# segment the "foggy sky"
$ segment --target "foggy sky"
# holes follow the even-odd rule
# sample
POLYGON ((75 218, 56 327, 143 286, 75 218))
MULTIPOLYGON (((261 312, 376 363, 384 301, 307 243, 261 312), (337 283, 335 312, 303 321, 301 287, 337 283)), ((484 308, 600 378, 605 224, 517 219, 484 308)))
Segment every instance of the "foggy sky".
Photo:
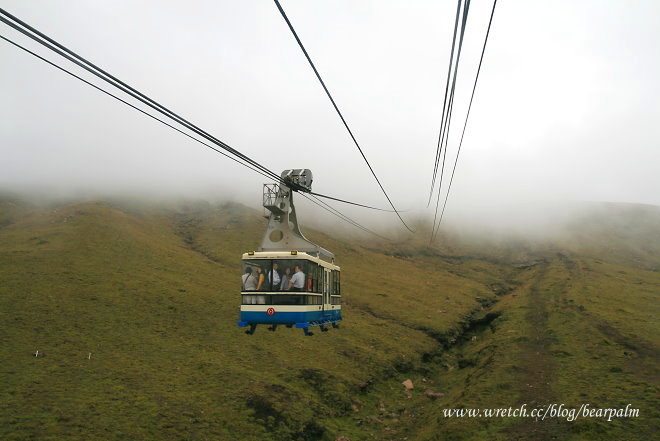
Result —
MULTIPOLYGON (((449 218, 474 209, 485 214, 491 208, 548 201, 612 201, 660 205, 660 118, 659 89, 660 2, 654 1, 543 1, 499 0, 448 208, 449 218)), ((42 1, 0 0, 1 6, 276 172, 289 168, 308 168, 313 170, 315 191, 386 208, 387 203, 272 1, 42 1)), ((258 208, 264 178, 211 151, 0 40, 0 189, 28 189, 53 193, 92 192, 126 192, 232 198, 258 208)), ((331 1, 285 0, 281 3, 396 206, 429 217, 433 212, 426 207, 439 126, 455 7, 454 1, 331 1)), ((447 162, 452 165, 491 8, 491 1, 472 1, 459 73, 447 162)), ((72 67, 1 24, 0 33, 67 67, 72 67)), ((392 215, 352 210, 338 204, 366 225, 392 220, 392 215)))

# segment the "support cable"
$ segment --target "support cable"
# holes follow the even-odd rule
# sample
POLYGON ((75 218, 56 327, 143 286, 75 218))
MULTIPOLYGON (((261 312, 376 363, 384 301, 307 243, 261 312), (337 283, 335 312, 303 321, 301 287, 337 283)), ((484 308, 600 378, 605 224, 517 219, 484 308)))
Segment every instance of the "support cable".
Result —
POLYGON ((387 199, 393 210, 397 215, 402 223, 411 232, 415 233, 405 222, 391 200, 380 181, 374 170, 366 157, 352 131, 346 121, 315 66, 282 7, 278 0, 274 0, 275 3, 279 11, 286 22, 289 28, 323 88, 326 94, 330 100, 335 110, 348 132, 355 145, 363 158, 375 179, 383 193, 387 199))
POLYGON ((449 86, 451 77, 451 71, 453 62, 456 38, 458 28, 461 5, 462 0, 458 0, 453 34, 452 43, 448 67, 446 85, 443 102, 443 106, 437 146, 431 185, 427 206, 428 207, 431 201, 436 178, 439 159, 442 143, 443 135, 443 131, 449 86))
POLYGON ((444 171, 446 157, 448 145, 448 138, 451 119, 453 112, 453 107, 456 83, 458 70, 466 26, 469 12, 470 0, 466 0, 464 5, 458 49, 452 82, 449 107, 445 121, 444 140, 445 144, 442 165, 440 172, 440 181, 438 187, 438 191, 434 216, 433 226, 430 241, 433 241, 437 218, 444 171))
POLYGON ((28 37, 91 73, 104 81, 121 90, 139 101, 182 125, 213 143, 273 177, 277 182, 281 177, 262 165, 224 143, 153 100, 77 54, 6 11, 0 8, 0 14, 10 19, 0 17, 1 21, 28 37))
POLYGON ((304 193, 299 193, 303 196, 320 207, 356 227, 364 231, 372 234, 376 236, 385 240, 391 240, 367 228, 342 213, 324 201, 318 198, 313 195, 308 196, 304 193))
MULTIPOLYGON (((224 143, 152 99, 80 56, 74 52, 3 9, 0 7, 0 14, 5 16, 24 27, 24 29, 6 18, 0 17, 0 21, 4 23, 52 51, 65 58, 99 78, 126 93, 146 105, 187 128, 251 165, 250 169, 259 173, 264 176, 277 182, 281 181, 280 176, 274 172, 224 143)), ((2 36, 6 41, 14 45, 106 94, 133 108, 225 156, 243 165, 247 165, 171 125, 101 88, 10 40, 2 36)), ((349 204, 380 211, 391 211, 341 199, 318 193, 313 193, 318 196, 349 204)), ((308 192, 310 191, 296 184, 288 183, 294 191, 308 192)))
MULTIPOLYGON (((384 209, 370 206, 337 198, 330 196, 318 193, 311 191, 307 192, 312 195, 332 200, 353 205, 378 211, 387 212, 395 212, 394 210, 384 209)), ((404 212, 408 210, 398 210, 400 212, 404 212)))
POLYGON ((222 155, 258 173, 267 178, 272 180, 273 178, 262 171, 242 162, 237 159, 206 143, 181 130, 178 128, 132 104, 117 96, 90 82, 68 70, 54 63, 4 36, 0 35, 0 39, 4 40, 41 60, 94 88, 107 95, 125 104, 143 114, 159 122, 172 129, 197 142, 222 155))
POLYGON ((440 224, 442 221, 446 206, 454 176, 460 153, 471 108, 483 60, 490 31, 497 2, 497 0, 494 0, 489 23, 483 46, 479 64, 475 79, 471 96, 465 120, 460 140, 457 154, 453 168, 447 192, 438 224, 436 235, 439 230, 440 224))
MULTIPOLYGON (((28 53, 90 86, 107 95, 123 103, 145 115, 182 134, 187 137, 244 166, 269 179, 274 180, 272 176, 267 175, 262 171, 242 162, 235 158, 200 140, 172 125, 115 95, 92 83, 70 71, 54 63, 4 36, 0 35, 1 39, 28 53)), ((304 197, 325 210, 358 228, 384 239, 389 240, 384 237, 353 220, 317 197, 323 197, 354 205, 379 210, 383 210, 377 208, 351 202, 325 195, 314 193, 310 195, 319 202, 314 201, 303 192, 301 193, 304 197)))

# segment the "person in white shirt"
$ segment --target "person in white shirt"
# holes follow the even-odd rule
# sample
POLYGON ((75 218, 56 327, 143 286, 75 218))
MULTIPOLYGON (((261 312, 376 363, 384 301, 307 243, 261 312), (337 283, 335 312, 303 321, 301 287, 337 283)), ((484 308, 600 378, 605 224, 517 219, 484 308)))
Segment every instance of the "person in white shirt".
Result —
POLYGON ((289 282, 289 290, 299 291, 303 291, 305 282, 305 275, 299 265, 295 265, 294 268, 295 273, 294 273, 289 282))
POLYGON ((274 262, 271 270, 268 275, 268 279, 271 284, 271 289, 275 291, 280 289, 281 277, 280 279, 279 268, 279 264, 276 262, 274 262))
POLYGON ((248 266, 245 271, 245 273, 242 277, 243 286, 243 290, 248 291, 253 291, 257 289, 257 281, 256 277, 252 274, 252 268, 248 266))

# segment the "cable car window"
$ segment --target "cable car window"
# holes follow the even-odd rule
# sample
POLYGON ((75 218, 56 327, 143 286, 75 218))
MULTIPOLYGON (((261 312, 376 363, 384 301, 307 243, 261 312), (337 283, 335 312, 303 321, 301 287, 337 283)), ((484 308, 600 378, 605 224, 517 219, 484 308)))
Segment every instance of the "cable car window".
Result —
POLYGON ((318 305, 322 304, 322 297, 318 295, 306 295, 302 294, 282 295, 277 294, 271 295, 248 295, 244 294, 242 297, 242 304, 245 305, 318 305))
POLYGON ((322 304, 322 296, 313 295, 315 296, 309 295, 311 296, 306 296, 307 298, 307 304, 310 305, 318 305, 322 304))
POLYGON ((282 290, 282 285, 283 283, 282 278, 283 274, 282 269, 282 260, 272 260, 270 264, 270 269, 266 272, 265 284, 269 291, 278 291, 282 290))
POLYGON ((319 293, 331 291, 335 281, 331 281, 330 273, 326 275, 325 268, 314 262, 301 259, 244 259, 241 280, 242 291, 274 292, 279 291, 297 291, 319 293))
POLYGON ((286 282, 281 284, 282 290, 285 291, 308 291, 308 280, 313 280, 308 277, 309 270, 312 269, 312 263, 305 260, 297 259, 280 259, 278 263, 280 263, 279 267, 283 272, 286 282))
MULTIPOLYGON (((280 286, 273 290, 282 291, 290 291, 290 282, 292 277, 295 272, 294 267, 295 264, 293 260, 289 259, 279 259, 273 262, 277 263, 278 273, 280 281, 278 285, 280 286)), ((278 278, 275 275, 274 278, 278 278)))
POLYGON ((332 294, 336 295, 340 295, 341 294, 340 287, 340 272, 336 270, 332 270, 333 276, 333 283, 332 294))
POLYGON ((242 304, 247 305, 262 305, 269 304, 270 302, 268 298, 271 296, 259 295, 242 295, 242 304))
POLYGON ((320 293, 324 292, 323 291, 323 283, 324 272, 325 270, 323 266, 317 265, 317 283, 316 287, 315 292, 320 293))
POLYGON ((305 299, 303 298, 306 296, 298 295, 272 295, 272 304, 277 305, 300 305, 304 304, 305 299))
POLYGON ((310 261, 311 269, 310 273, 312 278, 312 283, 311 287, 312 288, 307 291, 316 292, 320 292, 319 284, 319 276, 321 268, 318 264, 311 262, 310 261))
POLYGON ((289 291, 289 283, 294 272, 294 265, 292 259, 278 259, 273 261, 273 278, 276 283, 273 284, 273 291, 289 291))
POLYGON ((243 260, 243 272, 241 277, 242 287, 242 291, 271 291, 271 283, 267 275, 271 273, 272 269, 272 261, 267 259, 251 259, 249 260, 243 260))
POLYGON ((320 292, 325 293, 327 292, 327 273, 323 267, 321 267, 320 279, 322 283, 321 282, 320 292))

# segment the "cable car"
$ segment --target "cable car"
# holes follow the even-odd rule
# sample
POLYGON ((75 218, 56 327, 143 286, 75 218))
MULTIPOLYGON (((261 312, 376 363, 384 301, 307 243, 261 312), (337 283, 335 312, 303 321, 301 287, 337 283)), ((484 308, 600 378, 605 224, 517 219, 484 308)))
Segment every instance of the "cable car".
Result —
POLYGON ((306 336, 314 335, 309 329, 316 326, 326 332, 329 326, 337 329, 342 318, 341 308, 340 267, 334 264, 334 254, 308 240, 300 231, 292 198, 293 192, 287 184, 293 183, 295 187, 311 190, 312 174, 309 169, 295 169, 282 172, 280 184, 264 184, 263 205, 270 213, 268 225, 259 251, 250 251, 242 255, 241 300, 239 327, 249 327, 246 333, 252 335, 259 324, 267 324, 270 331, 275 331, 279 325, 301 328, 306 336))

